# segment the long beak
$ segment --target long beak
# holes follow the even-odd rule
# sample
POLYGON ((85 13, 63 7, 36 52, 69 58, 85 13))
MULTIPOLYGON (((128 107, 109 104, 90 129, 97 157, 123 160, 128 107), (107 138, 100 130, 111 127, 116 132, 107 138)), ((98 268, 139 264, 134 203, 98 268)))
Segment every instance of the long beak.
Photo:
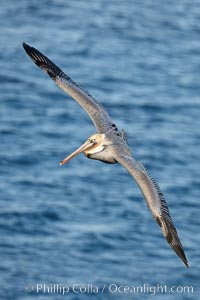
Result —
POLYGON ((64 159, 60 162, 60 165, 64 165, 66 163, 74 157, 81 153, 82 152, 92 147, 93 145, 94 147, 94 143, 92 142, 88 139, 87 141, 76 150, 71 154, 64 159))

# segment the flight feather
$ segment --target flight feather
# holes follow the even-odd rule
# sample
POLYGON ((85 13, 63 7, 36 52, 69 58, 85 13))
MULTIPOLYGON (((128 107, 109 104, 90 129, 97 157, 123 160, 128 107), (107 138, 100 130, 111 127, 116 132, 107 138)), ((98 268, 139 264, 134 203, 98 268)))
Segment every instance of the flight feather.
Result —
POLYGON ((118 133, 118 129, 111 119, 106 111, 101 104, 96 101, 90 94, 81 87, 67 75, 55 64, 47 57, 35 48, 30 46, 23 42, 23 46, 26 52, 36 65, 45 71, 46 71, 49 76, 56 82, 58 86, 62 89, 81 105, 82 107, 88 114, 92 120, 96 128, 98 133, 103 133, 113 128, 118 133))
POLYGON ((119 163, 123 165, 134 179, 139 187, 146 201, 147 205, 152 213, 155 219, 161 228, 163 234, 167 241, 171 247, 182 260, 188 268, 188 263, 182 247, 177 231, 172 221, 167 204, 158 184, 152 177, 143 164, 137 161, 131 156, 125 156, 118 154, 116 159, 119 163))

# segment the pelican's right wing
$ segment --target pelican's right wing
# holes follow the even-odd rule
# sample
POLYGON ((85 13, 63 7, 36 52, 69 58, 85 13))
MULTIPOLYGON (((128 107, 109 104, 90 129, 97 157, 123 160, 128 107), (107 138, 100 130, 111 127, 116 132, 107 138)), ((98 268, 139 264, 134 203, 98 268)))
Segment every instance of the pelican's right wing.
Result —
POLYGON ((77 101, 88 114, 92 120, 96 128, 99 133, 103 133, 113 128, 116 131, 118 131, 116 125, 112 121, 108 114, 102 106, 102 105, 97 102, 89 93, 85 91, 79 86, 68 76, 48 58, 36 49, 24 43, 23 42, 23 46, 26 52, 37 66, 46 71, 49 76, 57 83, 57 85, 73 98, 77 101))
POLYGON ((157 182, 151 177, 149 173, 141 163, 134 160, 134 158, 130 156, 124 156, 119 154, 116 159, 119 163, 123 165, 134 179, 138 185, 143 194, 148 206, 154 217, 160 226, 163 234, 166 239, 171 247, 182 260, 188 268, 188 264, 187 259, 184 253, 182 245, 180 241, 175 227, 173 223, 168 209, 167 204, 157 182))

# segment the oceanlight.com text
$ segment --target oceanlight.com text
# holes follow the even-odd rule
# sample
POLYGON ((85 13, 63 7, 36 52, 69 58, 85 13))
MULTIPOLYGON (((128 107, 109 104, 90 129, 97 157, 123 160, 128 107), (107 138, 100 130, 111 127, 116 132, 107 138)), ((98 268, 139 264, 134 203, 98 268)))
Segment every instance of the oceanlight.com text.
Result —
POLYGON ((37 294, 56 294, 65 295, 70 293, 79 294, 102 294, 106 293, 113 294, 147 294, 153 296, 159 294, 194 294, 194 287, 190 285, 180 286, 171 286, 158 284, 152 285, 147 283, 135 285, 121 285, 114 283, 100 285, 88 283, 84 284, 80 283, 76 283, 72 285, 55 283, 48 284, 42 283, 38 283, 34 285, 31 284, 26 286, 25 289, 29 294, 33 292, 37 294))

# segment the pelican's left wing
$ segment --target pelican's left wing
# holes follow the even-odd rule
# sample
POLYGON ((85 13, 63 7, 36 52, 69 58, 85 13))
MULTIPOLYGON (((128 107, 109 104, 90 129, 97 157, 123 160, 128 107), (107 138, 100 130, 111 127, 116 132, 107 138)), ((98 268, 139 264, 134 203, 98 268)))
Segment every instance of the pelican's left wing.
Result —
POLYGON ((133 157, 129 156, 124 156, 119 154, 116 159, 119 163, 123 165, 134 179, 138 185, 143 194, 148 206, 154 217, 160 226, 163 234, 166 239, 171 247, 182 260, 188 268, 188 264, 187 259, 184 253, 182 245, 180 241, 175 227, 173 223, 168 209, 167 204, 157 182, 151 177, 149 173, 141 163, 136 161, 133 157))
POLYGON ((102 105, 97 102, 90 94, 78 85, 67 75, 56 65, 47 57, 35 48, 30 46, 23 42, 23 46, 26 52, 37 66, 46 71, 49 76, 56 82, 58 86, 62 89, 81 105, 82 107, 88 114, 92 120, 96 128, 99 133, 104 133, 109 130, 112 129, 118 132, 117 128, 102 105))

